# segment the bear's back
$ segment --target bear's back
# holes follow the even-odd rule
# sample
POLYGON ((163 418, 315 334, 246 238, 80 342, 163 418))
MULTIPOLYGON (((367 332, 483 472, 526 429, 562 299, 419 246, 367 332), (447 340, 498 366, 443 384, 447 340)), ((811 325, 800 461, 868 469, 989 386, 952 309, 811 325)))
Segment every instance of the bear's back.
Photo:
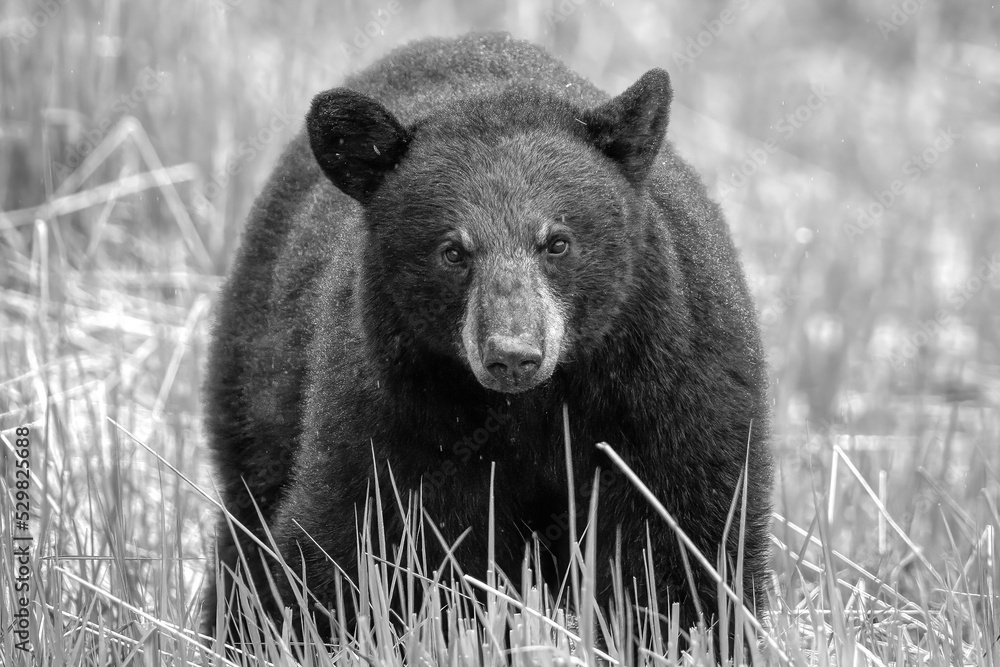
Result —
POLYGON ((473 33, 457 39, 430 39, 418 41, 397 49, 362 72, 348 78, 344 86, 373 97, 387 107, 404 125, 408 125, 460 98, 496 94, 512 87, 533 87, 583 107, 591 107, 607 100, 609 96, 541 48, 531 43, 515 39, 504 33, 473 33))

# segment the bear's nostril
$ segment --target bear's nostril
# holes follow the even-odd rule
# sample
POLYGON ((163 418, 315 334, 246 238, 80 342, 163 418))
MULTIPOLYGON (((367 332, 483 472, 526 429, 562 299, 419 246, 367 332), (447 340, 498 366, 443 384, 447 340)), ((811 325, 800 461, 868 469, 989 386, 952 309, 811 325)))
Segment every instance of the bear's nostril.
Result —
POLYGON ((495 377, 506 381, 513 380, 519 382, 529 379, 538 369, 542 360, 542 354, 536 347, 517 338, 498 336, 492 336, 487 340, 484 364, 489 373, 495 377))
POLYGON ((496 375, 503 375, 508 372, 508 368, 505 363, 497 362, 494 362, 487 364, 487 369, 491 374, 496 375))

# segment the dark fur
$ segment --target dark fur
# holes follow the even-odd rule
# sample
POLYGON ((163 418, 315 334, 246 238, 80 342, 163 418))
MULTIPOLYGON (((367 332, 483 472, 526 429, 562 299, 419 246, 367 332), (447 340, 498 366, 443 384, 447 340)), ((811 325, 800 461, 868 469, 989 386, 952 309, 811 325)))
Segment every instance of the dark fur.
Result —
MULTIPOLYGON (((554 553, 565 556, 567 535, 544 537, 567 506, 561 405, 568 404, 577 488, 589 488, 596 467, 613 468, 593 445, 606 440, 627 460, 713 562, 744 460, 749 460, 745 579, 748 602, 763 610, 767 577, 771 477, 764 363, 752 305, 725 221, 691 168, 662 140, 670 96, 667 74, 656 69, 614 100, 537 47, 502 35, 473 35, 456 40, 427 40, 401 48, 335 90, 317 96, 304 131, 289 146, 252 211, 239 256, 221 297, 206 386, 208 430, 225 503, 240 521, 262 534, 245 481, 286 558, 297 569, 303 552, 310 590, 324 603, 333 599, 333 568, 294 523, 298 522, 348 573, 355 569, 356 519, 369 487, 375 451, 382 489, 390 489, 389 466, 402 492, 425 486, 424 506, 449 540, 473 528, 457 555, 466 572, 484 576, 490 465, 496 463, 497 564, 512 578, 519 574, 525 540, 536 530, 554 553), (485 389, 458 346, 465 308, 475 308, 487 332, 502 325, 530 337, 537 323, 526 269, 566 306, 564 354, 550 379, 519 394, 485 389), (501 255, 510 262, 449 272, 434 263, 443 233, 461 227, 478 243, 478 256, 501 255), (558 260, 530 254, 534 221, 566 220, 573 233, 573 252, 558 260), (468 304, 471 280, 479 280, 481 303, 468 304), (497 325, 494 314, 507 308, 514 319, 497 325), (486 443, 469 438, 490 425, 486 443)), ((617 474, 601 490, 598 564, 602 599, 607 599, 616 528, 621 528, 625 579, 641 577, 647 521, 652 538, 660 602, 681 601, 684 628, 696 618, 675 536, 627 481, 617 474)), ((716 587, 695 563, 698 594, 705 612, 717 610, 716 587)), ((238 552, 224 522, 218 533, 218 561, 231 569, 238 552)), ((213 631, 217 582, 210 583, 206 599, 206 625, 213 631)), ((248 540, 240 541, 253 565, 262 559, 248 540)), ((735 559, 738 528, 732 529, 727 550, 735 559)), ((256 584, 268 590, 262 567, 253 567, 256 584)))

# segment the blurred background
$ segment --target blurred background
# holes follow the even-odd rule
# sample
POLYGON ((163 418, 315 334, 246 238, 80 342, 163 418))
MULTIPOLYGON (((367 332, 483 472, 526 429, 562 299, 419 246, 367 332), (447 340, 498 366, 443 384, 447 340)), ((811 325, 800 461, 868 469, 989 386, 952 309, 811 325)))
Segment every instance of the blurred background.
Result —
MULTIPOLYGON (((187 470, 203 459, 199 443, 199 387, 214 295, 233 256, 247 211, 286 142, 297 132, 310 99, 409 39, 499 29, 543 45, 609 93, 618 93, 652 66, 668 69, 675 87, 669 136, 725 210, 755 294, 771 363, 775 440, 781 471, 779 510, 795 516, 813 505, 802 469, 830 476, 829 446, 839 443, 857 453, 865 476, 889 470, 889 499, 900 489, 899 512, 911 519, 920 511, 913 497, 932 492, 913 471, 925 469, 961 501, 998 488, 995 472, 975 461, 995 459, 1000 391, 1000 48, 1000 9, 986 1, 850 0, 846 2, 573 0, 460 3, 456 0, 289 1, 5 0, 0 7, 0 361, 3 428, 50 408, 67 453, 111 448, 105 413, 187 470)), ((844 539, 862 544, 876 514, 847 511, 844 539)), ((834 478, 829 508, 833 520, 839 486, 834 478)), ((924 529, 940 531, 940 521, 931 517, 924 529)))

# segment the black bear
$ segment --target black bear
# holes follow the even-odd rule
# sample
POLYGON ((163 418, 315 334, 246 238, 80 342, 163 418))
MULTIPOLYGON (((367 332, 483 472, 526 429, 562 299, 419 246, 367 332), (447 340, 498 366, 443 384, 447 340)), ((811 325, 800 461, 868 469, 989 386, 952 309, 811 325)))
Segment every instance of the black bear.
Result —
MULTIPOLYGON (((694 561, 690 583, 674 533, 594 444, 607 441, 634 469, 714 564, 745 467, 746 491, 744 589, 748 606, 764 610, 768 577, 771 474, 765 365, 751 298, 723 216, 696 175, 665 139, 672 93, 667 73, 652 69, 619 96, 610 97, 537 46, 499 34, 475 34, 456 39, 431 39, 406 46, 313 100, 304 131, 288 147, 252 210, 239 254, 221 296, 206 382, 207 428, 224 503, 234 517, 267 543, 266 531, 321 604, 334 600, 334 561, 349 574, 356 571, 357 522, 378 471, 380 487, 423 493, 423 506, 448 541, 471 529, 455 555, 465 571, 482 577, 487 568, 487 512, 494 464, 496 565, 517 581, 526 543, 536 534, 565 567, 567 492, 562 406, 568 409, 575 488, 589 490, 597 468, 603 471, 598 518, 598 600, 609 599, 618 530, 623 577, 645 581, 643 553, 649 524, 660 608, 680 601, 683 629, 718 609, 717 586, 694 561)), ((259 591, 271 591, 262 552, 250 538, 234 538, 225 519, 218 529, 217 560, 223 571, 236 570, 242 551, 259 591)), ((204 606, 207 631, 215 631, 217 595, 230 595, 231 577, 209 583, 204 606)), ((270 568, 284 604, 295 605, 286 577, 270 568)), ((738 511, 725 548, 735 559, 740 532, 738 511)), ((387 517, 389 537, 401 528, 387 517)))

